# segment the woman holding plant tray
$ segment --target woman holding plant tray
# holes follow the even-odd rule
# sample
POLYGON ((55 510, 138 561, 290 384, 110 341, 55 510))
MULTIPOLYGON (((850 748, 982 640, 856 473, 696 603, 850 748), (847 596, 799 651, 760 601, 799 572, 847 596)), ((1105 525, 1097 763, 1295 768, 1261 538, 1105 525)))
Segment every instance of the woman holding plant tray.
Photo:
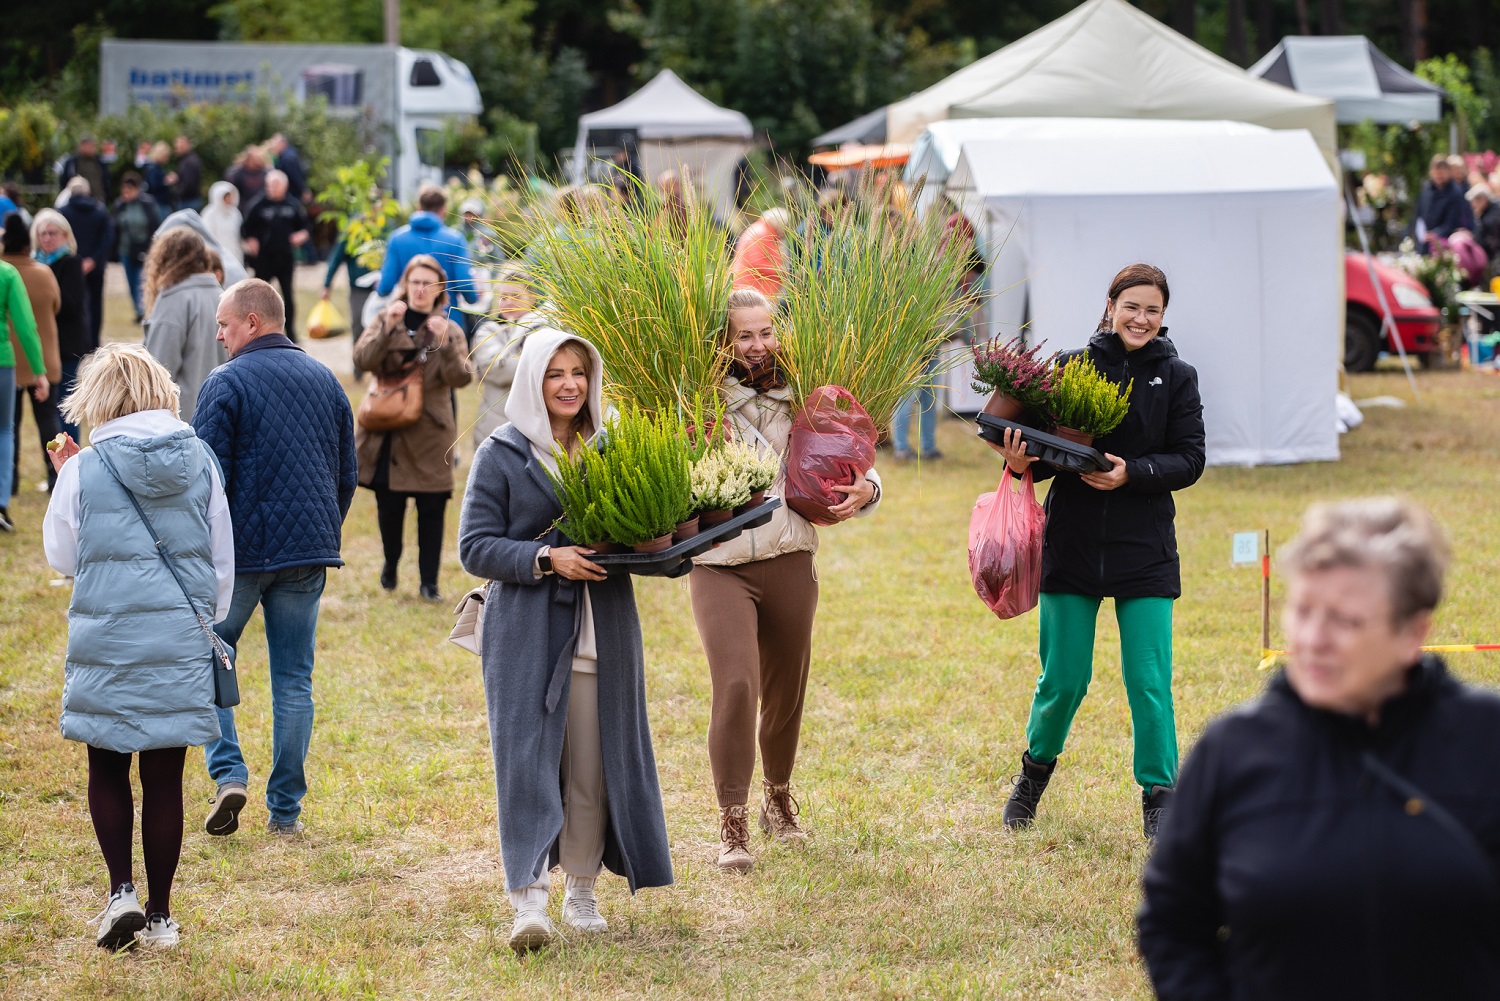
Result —
POLYGON ((1038 479, 1056 475, 1047 498, 1040 601, 1040 675, 1032 703, 1020 773, 1002 815, 1007 827, 1022 828, 1032 821, 1092 675, 1095 624, 1102 598, 1113 597, 1121 636, 1121 667, 1134 730, 1134 776, 1142 788, 1144 835, 1153 840, 1177 779, 1178 755, 1171 688, 1173 601, 1181 592, 1172 492, 1195 484, 1205 465, 1205 434, 1196 371, 1179 357, 1162 324, 1170 293, 1165 275, 1151 265, 1131 264, 1111 281, 1101 327, 1084 350, 1061 355, 1052 377, 1048 405, 1057 423, 1098 435, 1094 444, 1113 465, 1107 472, 1053 472, 1045 463, 1034 466, 1020 431, 1007 428, 1000 451, 1015 477, 1030 469, 1038 479), (1093 390, 1095 422, 1102 412, 1116 410, 1089 428, 1089 389, 1093 390), (1120 415, 1116 394, 1128 396, 1128 409, 1120 415), (1099 374, 1117 385, 1100 384, 1099 374))
POLYGON ((645 698, 641 633, 630 576, 609 577, 590 558, 594 550, 573 545, 555 526, 562 511, 549 475, 557 472, 556 446, 573 453, 591 443, 600 426, 602 362, 590 342, 544 327, 530 334, 521 353, 505 411, 510 421, 485 440, 476 452, 461 515, 459 550, 464 570, 491 582, 485 610, 482 663, 497 788, 500 841, 507 888, 516 913, 509 943, 518 952, 543 946, 554 936, 547 914, 551 866, 560 865, 564 873, 563 921, 581 932, 605 931, 593 890, 602 865, 627 879, 630 889, 671 884, 673 877, 645 698))
MULTIPOLYGON (((712 690, 709 754, 720 812, 721 845, 717 863, 723 869, 745 872, 753 867, 747 806, 758 740, 763 770, 763 792, 758 824, 778 842, 796 844, 807 839, 796 818, 799 808, 790 791, 811 656, 811 636, 819 594, 813 559, 819 543, 816 527, 792 510, 781 506, 763 528, 751 530, 697 558, 690 579, 694 615, 710 668, 712 690)), ((726 431, 729 438, 786 456, 793 420, 791 397, 775 356, 778 348, 770 301, 754 289, 738 289, 729 296, 725 337, 733 361, 721 389, 726 403, 726 431)), ((872 512, 880 500, 880 480, 874 470, 847 486, 835 486, 847 499, 830 510, 839 521, 872 512)))

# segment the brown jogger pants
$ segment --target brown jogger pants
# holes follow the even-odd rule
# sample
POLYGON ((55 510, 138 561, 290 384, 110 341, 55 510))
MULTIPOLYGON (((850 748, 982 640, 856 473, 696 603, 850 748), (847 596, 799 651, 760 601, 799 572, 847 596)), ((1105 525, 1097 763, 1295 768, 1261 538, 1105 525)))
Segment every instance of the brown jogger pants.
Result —
POLYGON ((764 779, 778 785, 790 781, 798 746, 818 593, 811 552, 797 552, 731 567, 697 566, 689 575, 694 616, 709 665, 712 688, 709 753, 719 806, 747 805, 754 766, 757 729, 764 779))

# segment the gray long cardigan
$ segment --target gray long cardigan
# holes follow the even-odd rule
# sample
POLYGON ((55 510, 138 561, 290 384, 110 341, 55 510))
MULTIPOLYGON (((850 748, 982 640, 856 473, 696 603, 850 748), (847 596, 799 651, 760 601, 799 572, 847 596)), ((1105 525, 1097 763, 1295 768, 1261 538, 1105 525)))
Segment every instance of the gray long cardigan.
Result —
POLYGON ((599 726, 609 810, 604 857, 606 867, 627 879, 631 890, 673 883, 662 802, 647 716, 641 632, 630 577, 621 576, 585 585, 550 574, 537 581, 532 570, 540 547, 572 544, 551 525, 561 511, 549 479, 520 430, 507 423, 482 443, 475 455, 462 508, 459 539, 460 562, 469 574, 493 581, 485 606, 482 664, 496 777, 501 848, 508 890, 528 886, 556 863, 563 820, 561 765, 573 650, 578 628, 578 587, 589 586, 597 645, 599 726))
POLYGON ((191 276, 161 291, 143 325, 145 347, 169 371, 180 390, 181 420, 191 424, 202 384, 212 370, 229 360, 225 349, 216 339, 217 326, 216 315, 222 291, 214 275, 205 273, 191 276))

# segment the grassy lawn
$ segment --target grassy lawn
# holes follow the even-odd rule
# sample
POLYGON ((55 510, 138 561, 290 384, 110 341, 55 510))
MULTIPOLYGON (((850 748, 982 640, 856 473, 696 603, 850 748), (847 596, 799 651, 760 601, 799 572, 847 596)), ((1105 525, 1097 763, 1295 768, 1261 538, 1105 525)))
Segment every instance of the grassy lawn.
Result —
MULTIPOLYGON (((956 420, 941 425, 942 462, 882 467, 887 499, 879 516, 823 532, 822 600, 796 790, 814 841, 801 854, 757 845, 759 866, 745 879, 714 871, 717 825, 705 747, 710 685, 683 583, 648 579, 638 585, 655 740, 678 883, 631 899, 618 877, 600 881, 609 934, 518 960, 503 943, 511 921, 498 860, 492 773, 478 660, 446 643, 450 609, 416 600, 414 524, 397 594, 381 592, 373 497, 361 491, 345 529, 346 568, 330 575, 321 621, 306 837, 283 843, 265 834, 261 783, 269 767, 270 712, 263 635, 253 623, 240 649, 245 699, 237 718, 252 773, 252 800, 237 836, 209 839, 200 824, 211 789, 196 749, 187 758, 188 827, 174 901, 184 946, 169 956, 104 956, 83 922, 102 906, 106 875, 87 815, 84 748, 57 735, 68 594, 42 560, 40 466, 28 417, 16 534, 0 538, 5 595, 0 612, 0 996, 7 998, 491 998, 495 997, 1138 998, 1150 996, 1132 940, 1138 878, 1145 856, 1113 616, 1101 616, 1097 677, 1033 830, 1013 837, 999 823, 1037 669, 1035 615, 1000 623, 972 593, 964 562, 968 513, 976 495, 993 487, 1000 465, 956 420)), ((1213 470, 1178 499, 1185 596, 1176 609, 1177 702, 1183 750, 1214 713, 1258 690, 1259 574, 1229 567, 1229 533, 1264 528, 1284 542, 1312 500, 1396 490, 1430 505, 1451 534, 1458 555, 1437 641, 1494 641, 1500 633, 1496 599, 1499 380, 1455 371, 1419 374, 1423 403, 1404 410, 1371 409, 1337 464, 1213 470)), ((1476 653, 1452 658, 1461 676, 1500 684, 1500 658, 1476 653)), ((1403 378, 1388 372, 1352 379, 1352 396, 1406 395, 1403 378)), ((442 591, 454 600, 470 583, 456 564, 454 499, 442 591)))

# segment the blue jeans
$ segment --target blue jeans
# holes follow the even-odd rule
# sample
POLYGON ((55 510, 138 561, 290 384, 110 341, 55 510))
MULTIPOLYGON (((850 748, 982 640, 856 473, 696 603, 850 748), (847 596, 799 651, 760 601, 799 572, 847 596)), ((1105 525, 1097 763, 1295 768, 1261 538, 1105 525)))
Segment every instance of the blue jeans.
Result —
MULTIPOLYGON (((58 398, 59 406, 71 393, 76 384, 80 360, 64 360, 61 364, 61 373, 62 377, 60 393, 58 398)), ((79 426, 68 421, 59 410, 59 421, 61 428, 65 432, 82 446, 81 430, 79 426)))
MULTIPOLYGON (((266 786, 266 802, 271 822, 290 825, 298 818, 307 788, 304 766, 310 744, 314 714, 312 691, 316 625, 327 568, 302 566, 274 572, 237 574, 231 609, 226 619, 215 626, 215 631, 229 645, 236 646, 257 605, 264 609, 273 718, 272 767, 266 786)), ((238 740, 233 709, 219 709, 222 738, 205 746, 205 764, 216 785, 231 782, 248 783, 248 770, 238 740)))
POLYGON ((920 406, 919 435, 921 451, 924 455, 936 451, 937 400, 933 377, 939 360, 934 356, 926 365, 922 378, 915 392, 903 400, 897 409, 892 422, 892 441, 895 452, 899 455, 910 454, 910 426, 914 406, 920 406))
POLYGON ((140 318, 143 314, 142 280, 144 265, 126 259, 123 263, 129 291, 136 316, 140 318))
POLYGON ((13 480, 13 472, 15 452, 15 441, 14 426, 16 397, 15 390, 15 368, 11 366, 0 367, 0 508, 9 508, 13 480))

